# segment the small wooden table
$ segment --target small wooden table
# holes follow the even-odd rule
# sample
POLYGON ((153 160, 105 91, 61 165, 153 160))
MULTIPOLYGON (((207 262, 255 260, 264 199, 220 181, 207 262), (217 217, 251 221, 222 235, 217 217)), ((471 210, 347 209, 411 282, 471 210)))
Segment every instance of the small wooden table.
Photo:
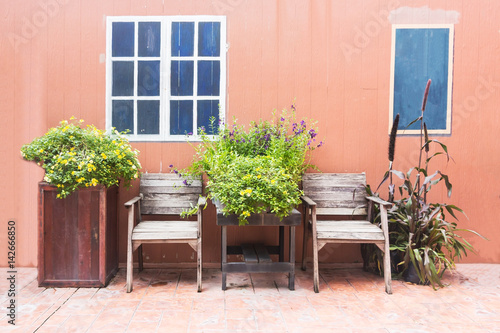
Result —
POLYGON ((289 216, 280 220, 275 214, 269 213, 251 215, 248 219, 248 224, 242 227, 257 226, 270 226, 279 227, 279 244, 276 246, 252 245, 232 246, 227 246, 227 226, 238 226, 238 219, 236 215, 224 216, 218 209, 217 214, 217 225, 221 225, 221 243, 222 261, 221 265, 222 275, 222 290, 226 290, 226 281, 227 273, 233 273, 237 272, 244 273, 289 272, 289 281, 288 285, 290 290, 294 290, 295 248, 295 227, 301 224, 301 216, 300 212, 294 209, 289 216), (289 262, 284 262, 284 227, 289 226, 289 262), (245 262, 227 262, 227 254, 243 254, 245 262), (269 254, 276 254, 280 257, 278 262, 273 262, 270 257, 269 254))

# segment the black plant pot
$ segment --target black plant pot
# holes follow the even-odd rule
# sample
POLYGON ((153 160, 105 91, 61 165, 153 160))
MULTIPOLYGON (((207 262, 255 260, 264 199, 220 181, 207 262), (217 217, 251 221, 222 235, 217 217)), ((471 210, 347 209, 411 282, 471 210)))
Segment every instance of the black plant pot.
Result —
POLYGON ((392 250, 390 251, 391 263, 391 273, 395 275, 397 275, 401 273, 403 269, 403 265, 398 265, 402 260, 403 262, 403 252, 396 250, 392 250))
POLYGON ((403 277, 406 282, 409 282, 414 284, 423 285, 429 285, 429 281, 426 279, 423 283, 420 279, 418 275, 418 268, 414 266, 414 265, 410 263, 410 264, 406 270, 403 274, 403 277))

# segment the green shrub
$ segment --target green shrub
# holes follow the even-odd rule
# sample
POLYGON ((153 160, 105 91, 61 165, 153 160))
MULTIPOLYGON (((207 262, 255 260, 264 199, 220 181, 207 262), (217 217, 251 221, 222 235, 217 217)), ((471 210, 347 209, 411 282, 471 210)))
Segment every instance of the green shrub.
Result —
POLYGON ((124 181, 126 187, 130 186, 131 180, 139 178, 141 166, 137 157, 139 151, 132 149, 125 135, 114 130, 108 134, 92 125, 83 126, 83 120, 77 121, 72 117, 69 121, 63 120, 58 127, 51 128, 47 133, 21 148, 21 153, 24 159, 37 162, 45 171, 44 180, 58 188, 58 198, 64 198, 79 188, 94 186, 101 184, 107 187, 118 184, 120 180, 124 181))

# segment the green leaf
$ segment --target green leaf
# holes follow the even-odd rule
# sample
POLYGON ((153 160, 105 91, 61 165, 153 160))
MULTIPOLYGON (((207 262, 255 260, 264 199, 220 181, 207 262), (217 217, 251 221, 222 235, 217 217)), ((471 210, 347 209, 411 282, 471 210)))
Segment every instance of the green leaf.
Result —
POLYGON ((448 191, 448 197, 451 197, 452 189, 452 185, 449 181, 449 180, 448 176, 444 174, 439 171, 438 171, 441 176, 445 181, 445 184, 448 191))
POLYGON ((408 128, 415 123, 421 120, 422 120, 422 116, 420 116, 408 124, 405 128, 406 129, 408 128))

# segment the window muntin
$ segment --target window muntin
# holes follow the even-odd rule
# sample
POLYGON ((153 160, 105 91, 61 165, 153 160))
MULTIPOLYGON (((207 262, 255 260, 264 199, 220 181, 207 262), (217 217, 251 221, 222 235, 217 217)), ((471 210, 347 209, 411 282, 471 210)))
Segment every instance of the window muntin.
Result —
POLYGON ((108 17, 107 100, 107 128, 114 127, 120 131, 129 129, 129 136, 131 141, 184 141, 188 133, 190 141, 198 139, 199 128, 204 127, 208 134, 217 134, 211 132, 210 119, 215 116, 217 126, 224 114, 225 106, 225 46, 225 17, 216 16, 178 16, 174 17, 108 17))

